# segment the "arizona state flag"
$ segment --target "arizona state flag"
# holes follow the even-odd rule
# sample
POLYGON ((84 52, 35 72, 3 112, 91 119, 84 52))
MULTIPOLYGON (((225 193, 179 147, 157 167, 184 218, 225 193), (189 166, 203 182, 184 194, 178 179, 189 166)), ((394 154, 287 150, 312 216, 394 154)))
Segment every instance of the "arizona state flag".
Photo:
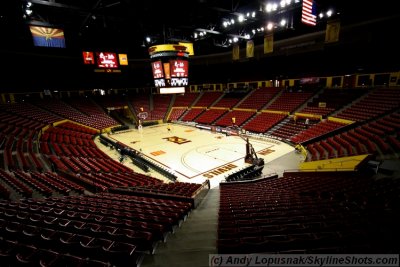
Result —
POLYGON ((271 53, 273 52, 273 34, 268 34, 264 36, 264 54, 271 53))
POLYGON ((34 46, 52 47, 66 48, 65 42, 64 35, 64 31, 61 29, 45 27, 33 26, 29 26, 33 38, 34 46))
POLYGON ((251 58, 254 57, 254 44, 253 40, 248 40, 246 44, 246 56, 247 58, 251 58))
POLYGON ((327 43, 338 42, 339 40, 340 25, 340 21, 338 20, 334 20, 332 21, 328 21, 326 28, 325 43, 327 43))
POLYGON ((238 44, 234 44, 233 46, 232 53, 232 59, 235 60, 239 60, 239 52, 240 54, 239 46, 238 44))

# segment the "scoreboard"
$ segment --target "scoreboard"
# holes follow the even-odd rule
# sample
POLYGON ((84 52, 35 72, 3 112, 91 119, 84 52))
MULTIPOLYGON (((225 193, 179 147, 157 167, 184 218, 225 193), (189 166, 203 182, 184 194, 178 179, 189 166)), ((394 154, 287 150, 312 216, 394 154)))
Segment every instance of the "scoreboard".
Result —
POLYGON ((151 62, 152 71, 155 87, 159 89, 159 94, 185 93, 185 87, 189 85, 189 63, 188 61, 189 53, 186 46, 169 44, 162 45, 150 46, 149 51, 151 62))
POLYGON ((91 51, 83 51, 82 53, 83 63, 86 65, 91 65, 95 67, 94 72, 118 73, 121 72, 120 66, 127 66, 128 64, 127 54, 122 54, 114 52, 109 52, 99 51, 95 52, 91 51))

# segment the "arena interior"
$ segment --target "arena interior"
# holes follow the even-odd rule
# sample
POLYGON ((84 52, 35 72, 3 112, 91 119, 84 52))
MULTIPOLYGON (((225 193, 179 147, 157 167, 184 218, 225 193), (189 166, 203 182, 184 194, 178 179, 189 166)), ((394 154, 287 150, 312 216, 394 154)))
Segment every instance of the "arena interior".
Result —
MULTIPOLYGON (((232 45, 220 41, 221 35, 234 36, 232 32, 215 28, 203 30, 218 37, 190 38, 195 54, 188 57, 188 82, 183 93, 162 94, 154 83, 155 75, 148 48, 182 39, 189 26, 197 30, 206 20, 238 15, 246 7, 259 7, 256 16, 263 14, 262 19, 244 19, 253 24, 270 17, 257 1, 198 1, 192 5, 181 1, 137 3, 133 1, 33 1, 8 4, 0 13, 0 27, 7 38, 0 46, 3 69, 1 76, 0 123, 0 266, 133 266, 152 267, 214 266, 208 256, 212 254, 391 254, 399 255, 400 151, 400 72, 399 41, 394 37, 400 17, 392 8, 367 6, 365 14, 354 17, 355 7, 349 8, 339 1, 310 1, 320 9, 337 6, 336 16, 326 19, 320 14, 314 27, 301 22, 303 1, 280 1, 280 14, 291 14, 292 25, 274 32, 272 51, 266 44, 270 35, 254 33, 252 47, 243 36, 236 55, 232 45), (28 26, 64 28, 66 48, 38 47, 31 42, 39 35, 28 26), (125 56, 126 64, 104 67, 81 58, 86 51, 109 52, 125 56), (140 35, 131 40, 125 36, 134 25, 131 35, 163 29, 158 41, 145 43, 140 35), (330 37, 332 26, 339 27, 336 35, 330 37), (159 17, 162 27, 152 17, 159 17), (209 11, 208 17, 199 12, 209 11)), ((46 42, 57 37, 47 33, 43 37, 46 42)))

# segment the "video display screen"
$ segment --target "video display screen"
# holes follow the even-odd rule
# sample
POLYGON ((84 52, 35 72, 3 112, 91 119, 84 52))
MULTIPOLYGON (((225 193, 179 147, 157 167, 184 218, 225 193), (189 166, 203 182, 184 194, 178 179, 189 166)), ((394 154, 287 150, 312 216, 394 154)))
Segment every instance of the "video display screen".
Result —
POLYGON ((166 79, 170 79, 171 78, 170 69, 170 63, 166 62, 168 63, 163 63, 165 76, 166 79))
POLYGON ((186 60, 170 60, 171 76, 172 77, 188 77, 188 61, 186 60))
POLYGON ((165 88, 161 87, 159 91, 161 95, 162 94, 180 94, 185 93, 185 87, 169 87, 165 88))
POLYGON ((127 66, 128 64, 128 59, 127 54, 118 54, 119 59, 119 63, 122 67, 122 65, 127 66))
POLYGON ((164 77, 163 67, 162 66, 162 62, 160 61, 154 61, 156 62, 152 62, 152 66, 153 78, 155 79, 159 79, 164 77))
POLYGON ((171 78, 171 80, 170 85, 173 86, 188 86, 188 78, 171 78))
POLYGON ((166 86, 165 81, 165 79, 155 79, 154 82, 156 87, 164 87, 166 86))
POLYGON ((86 51, 84 51, 82 52, 83 56, 83 60, 84 64, 89 65, 93 65, 95 64, 94 53, 92 52, 86 51))
POLYGON ((118 68, 118 59, 116 53, 106 52, 96 52, 97 63, 97 67, 100 68, 118 68))

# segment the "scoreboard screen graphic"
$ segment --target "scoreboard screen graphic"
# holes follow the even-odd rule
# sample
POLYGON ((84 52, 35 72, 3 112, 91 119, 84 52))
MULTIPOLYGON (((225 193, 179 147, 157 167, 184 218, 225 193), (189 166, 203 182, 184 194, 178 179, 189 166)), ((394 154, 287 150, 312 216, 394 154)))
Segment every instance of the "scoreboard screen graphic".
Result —
POLYGON ((116 53, 108 52, 96 52, 97 62, 97 67, 100 68, 118 68, 118 59, 116 53))
POLYGON ((156 61, 151 63, 152 65, 153 78, 155 79, 164 78, 164 76, 163 65, 161 61, 156 61))
POLYGON ((118 54, 119 60, 119 64, 122 65, 127 66, 128 64, 128 59, 127 54, 118 54))
POLYGON ((83 53, 82 51, 83 56, 83 60, 84 64, 89 65, 94 65, 95 63, 94 55, 93 52, 88 51, 84 51, 83 53))
POLYGON ((170 61, 171 71, 171 77, 188 77, 188 61, 186 60, 172 60, 170 61))

